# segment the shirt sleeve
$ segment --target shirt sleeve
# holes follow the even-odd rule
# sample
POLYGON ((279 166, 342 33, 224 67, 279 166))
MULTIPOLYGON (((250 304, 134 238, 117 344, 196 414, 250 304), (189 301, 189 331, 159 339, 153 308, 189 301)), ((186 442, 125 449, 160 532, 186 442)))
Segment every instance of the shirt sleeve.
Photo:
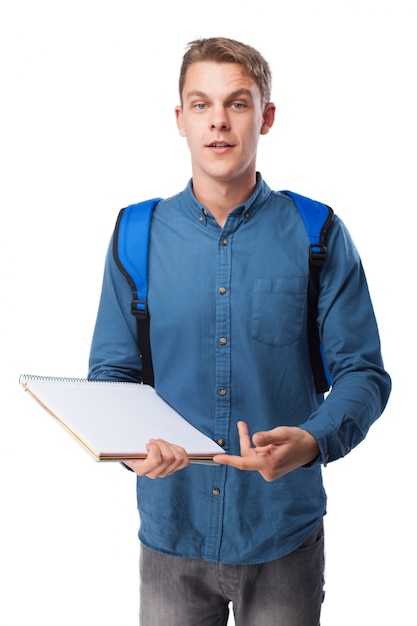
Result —
POLYGON ((384 368, 377 325, 365 275, 360 258, 348 231, 339 218, 335 217, 327 243, 328 255, 321 270, 320 281, 318 324, 326 362, 332 377, 332 389, 320 406, 301 427, 312 434, 317 440, 320 450, 320 461, 325 464, 344 456, 364 439, 370 427, 383 412, 391 392, 391 380, 384 368))
POLYGON ((142 378, 141 369, 141 360, 137 340, 137 321, 131 313, 131 304, 132 294, 128 282, 118 268, 114 260, 112 251, 113 245, 112 237, 106 256, 102 287, 95 327, 93 335, 90 353, 88 378, 100 380, 121 380, 135 382, 141 382, 142 378))

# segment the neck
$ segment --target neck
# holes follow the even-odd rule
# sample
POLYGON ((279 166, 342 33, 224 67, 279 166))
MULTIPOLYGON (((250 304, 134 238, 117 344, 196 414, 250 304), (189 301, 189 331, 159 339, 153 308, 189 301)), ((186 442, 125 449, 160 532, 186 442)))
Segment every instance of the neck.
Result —
POLYGON ((256 186, 256 174, 251 178, 245 177, 245 180, 231 181, 215 181, 211 180, 204 184, 193 176, 193 192, 196 198, 206 209, 210 211, 220 226, 223 227, 230 212, 243 203, 251 196, 256 186))

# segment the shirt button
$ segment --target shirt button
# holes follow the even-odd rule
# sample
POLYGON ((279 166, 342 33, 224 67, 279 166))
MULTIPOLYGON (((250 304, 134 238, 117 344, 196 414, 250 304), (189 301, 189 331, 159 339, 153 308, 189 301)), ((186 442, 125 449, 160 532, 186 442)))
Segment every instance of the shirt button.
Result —
POLYGON ((221 346, 225 346, 227 343, 227 339, 223 337, 219 339, 219 343, 221 346))
POLYGON ((326 462, 328 462, 330 458, 330 455, 328 454, 326 454, 325 458, 326 462))
POLYGON ((223 246, 227 246, 228 245, 228 241, 227 238, 223 238, 222 240, 222 244, 223 246))
POLYGON ((228 393, 227 392, 226 388, 222 387, 220 388, 219 389, 219 394, 223 396, 224 396, 228 393))
POLYGON ((223 438, 219 438, 217 441, 217 443, 220 447, 224 447, 225 443, 225 440, 223 438))
POLYGON ((220 489, 218 488, 214 488, 212 491, 213 495, 218 496, 220 493, 220 489))
POLYGON ((224 295, 226 292, 226 288, 224 287, 220 287, 219 289, 219 293, 220 295, 224 295))

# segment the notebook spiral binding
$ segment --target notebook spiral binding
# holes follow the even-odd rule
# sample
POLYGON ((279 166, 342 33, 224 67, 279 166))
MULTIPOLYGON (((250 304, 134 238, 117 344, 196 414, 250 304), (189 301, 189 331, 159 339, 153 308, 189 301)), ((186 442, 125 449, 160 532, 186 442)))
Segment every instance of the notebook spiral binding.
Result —
POLYGON ((21 374, 19 378, 20 385, 25 385, 25 383, 31 381, 46 382, 69 383, 79 383, 92 384, 96 383, 114 385, 114 384, 133 385, 142 384, 138 382, 114 380, 107 380, 91 379, 76 377, 61 377, 53 376, 37 375, 21 374))

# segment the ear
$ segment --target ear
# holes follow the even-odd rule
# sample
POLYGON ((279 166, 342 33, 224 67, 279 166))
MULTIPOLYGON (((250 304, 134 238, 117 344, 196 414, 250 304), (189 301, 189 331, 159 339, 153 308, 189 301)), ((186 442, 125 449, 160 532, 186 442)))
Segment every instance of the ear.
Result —
POLYGON ((175 113, 177 126, 180 134, 183 137, 187 136, 186 135, 184 124, 183 113, 182 106, 178 105, 175 108, 175 113))
POLYGON ((274 122, 276 108, 274 104, 270 101, 265 107, 263 115, 263 124, 261 128, 260 134, 263 135, 267 134, 272 127, 274 122))

